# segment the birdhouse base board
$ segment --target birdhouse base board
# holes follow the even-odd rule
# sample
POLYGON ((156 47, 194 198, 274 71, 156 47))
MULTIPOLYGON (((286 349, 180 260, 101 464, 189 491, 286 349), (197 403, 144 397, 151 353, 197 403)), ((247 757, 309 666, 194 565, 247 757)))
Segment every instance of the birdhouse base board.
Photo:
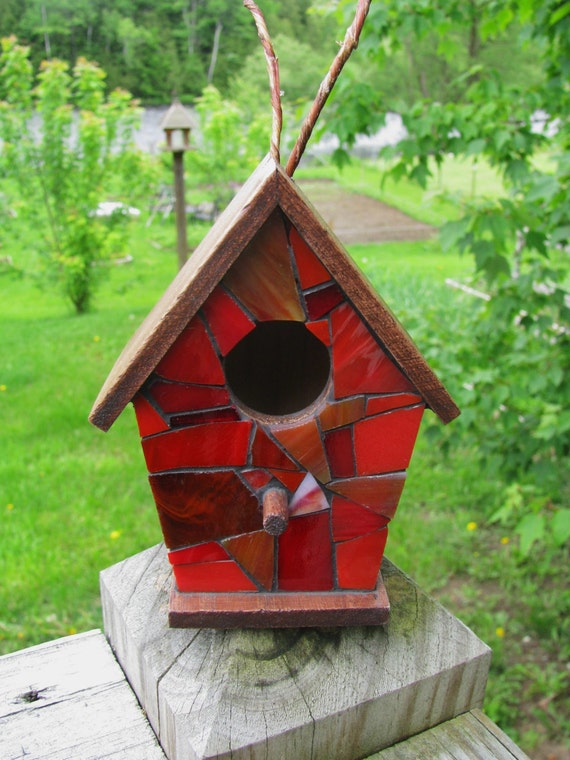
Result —
POLYGON ((355 626, 382 625, 388 623, 390 606, 386 590, 380 572, 375 591, 360 592, 348 591, 253 593, 249 592, 215 593, 195 593, 179 592, 173 579, 170 595, 169 626, 175 628, 265 628, 355 626))

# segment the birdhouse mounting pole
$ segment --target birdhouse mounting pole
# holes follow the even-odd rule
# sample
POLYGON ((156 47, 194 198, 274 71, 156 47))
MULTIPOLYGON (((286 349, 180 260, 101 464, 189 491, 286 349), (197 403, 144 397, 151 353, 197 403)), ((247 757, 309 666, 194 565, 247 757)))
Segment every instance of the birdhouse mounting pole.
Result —
POLYGON ((278 60, 276 56, 262 12, 253 0, 244 0, 242 4, 253 14, 259 38, 262 44, 265 54, 270 84, 272 111, 273 115, 272 122, 272 131, 270 147, 270 152, 274 160, 278 163, 280 162, 280 142, 282 127, 282 111, 278 60))
POLYGON ((357 47, 361 31, 369 9, 371 0, 359 0, 353 22, 346 32, 344 40, 327 74, 320 85, 317 95, 309 112, 301 128, 300 134, 288 160, 285 171, 291 178, 300 161, 318 118, 346 62, 352 53, 357 47))

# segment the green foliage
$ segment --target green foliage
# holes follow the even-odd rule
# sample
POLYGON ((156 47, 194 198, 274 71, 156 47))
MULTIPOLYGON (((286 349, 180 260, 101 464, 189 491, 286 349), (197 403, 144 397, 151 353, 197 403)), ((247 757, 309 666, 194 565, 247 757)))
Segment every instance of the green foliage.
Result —
POLYGON ((40 280, 56 282, 78 313, 90 307, 97 284, 110 258, 122 253, 128 216, 120 206, 108 219, 97 214, 98 205, 109 198, 111 192, 126 192, 127 185, 134 188, 141 163, 130 147, 131 137, 139 115, 136 103, 127 92, 116 90, 106 97, 104 90, 105 73, 95 64, 80 58, 70 74, 67 64, 56 59, 42 63, 35 86, 28 48, 19 45, 14 37, 2 40, 0 62, 0 133, 3 143, 0 159, 0 170, 13 189, 11 204, 36 230, 40 280))

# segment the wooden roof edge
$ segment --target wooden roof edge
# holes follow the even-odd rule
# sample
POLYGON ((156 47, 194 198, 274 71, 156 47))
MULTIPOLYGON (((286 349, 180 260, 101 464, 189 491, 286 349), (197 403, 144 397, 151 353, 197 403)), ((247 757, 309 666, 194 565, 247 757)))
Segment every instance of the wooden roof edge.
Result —
POLYGON ((338 282, 396 363, 418 390, 428 405, 445 425, 461 413, 444 386, 428 364, 411 337, 346 251, 344 247, 297 185, 278 166, 278 204, 296 227, 298 231, 338 282), (313 214, 307 216, 305 206, 309 206, 313 214))
POLYGON ((98 394, 89 416, 89 422, 106 432, 140 388, 190 320, 198 310, 277 204, 276 179, 276 162, 268 155, 261 163, 222 213, 122 351, 98 394))

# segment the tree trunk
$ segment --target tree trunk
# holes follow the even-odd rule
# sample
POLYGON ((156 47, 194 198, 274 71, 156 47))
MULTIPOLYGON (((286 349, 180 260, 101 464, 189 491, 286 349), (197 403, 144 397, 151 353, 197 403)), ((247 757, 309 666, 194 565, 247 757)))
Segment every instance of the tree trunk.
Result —
POLYGON ((46 53, 46 57, 49 61, 51 58, 51 47, 48 29, 47 28, 47 11, 45 5, 41 4, 41 9, 42 21, 44 29, 44 42, 46 53))
POLYGON ((207 80, 208 84, 212 83, 213 78, 218 55, 220 39, 221 34, 223 27, 221 20, 218 20, 216 23, 211 58, 207 76, 207 80))

